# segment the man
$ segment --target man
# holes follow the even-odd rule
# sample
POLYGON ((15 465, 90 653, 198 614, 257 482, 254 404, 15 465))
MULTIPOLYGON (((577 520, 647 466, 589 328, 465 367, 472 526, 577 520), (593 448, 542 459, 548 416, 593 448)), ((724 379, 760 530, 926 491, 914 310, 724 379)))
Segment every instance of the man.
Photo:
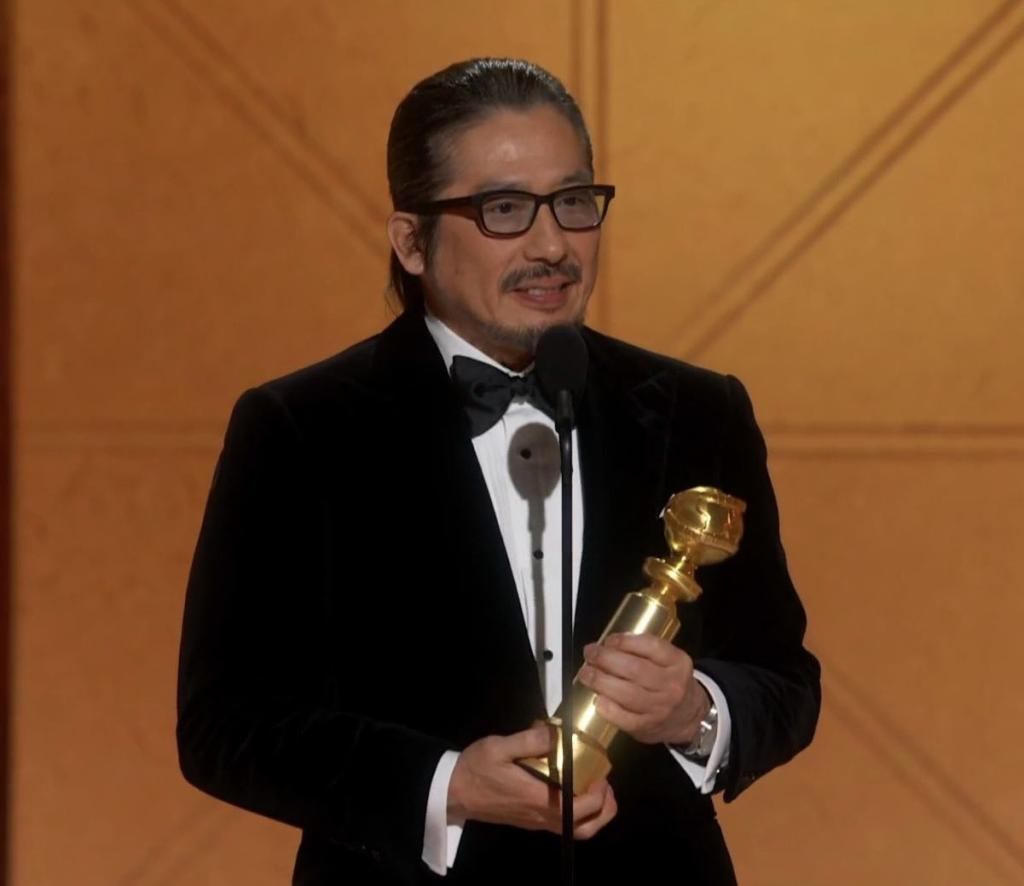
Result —
MULTIPOLYGON (((527 376, 539 335, 552 324, 581 323, 596 277, 600 228, 615 189, 594 183, 590 139, 575 103, 551 74, 523 61, 484 59, 453 65, 416 86, 397 109, 388 142, 393 284, 405 311, 385 332, 321 363, 245 393, 233 410, 188 585, 180 667, 178 742, 187 779, 224 800, 303 828, 294 883, 557 883, 561 816, 556 792, 515 763, 550 750, 552 735, 539 723, 560 702, 560 494, 552 419, 527 376)), ((805 617, 786 570, 763 444, 744 390, 738 381, 645 352, 583 328, 590 366, 575 431, 576 594, 574 667, 601 698, 600 712, 624 731, 611 748, 612 774, 575 800, 578 882, 662 880, 696 885, 735 881, 709 794, 723 789, 727 800, 811 741, 820 702, 818 663, 802 646, 805 617), (737 556, 700 574, 705 594, 682 613, 684 628, 675 643, 621 635, 594 645, 625 593, 641 585, 642 560, 665 551, 659 512, 672 492, 709 484, 747 500, 746 533, 737 556)))

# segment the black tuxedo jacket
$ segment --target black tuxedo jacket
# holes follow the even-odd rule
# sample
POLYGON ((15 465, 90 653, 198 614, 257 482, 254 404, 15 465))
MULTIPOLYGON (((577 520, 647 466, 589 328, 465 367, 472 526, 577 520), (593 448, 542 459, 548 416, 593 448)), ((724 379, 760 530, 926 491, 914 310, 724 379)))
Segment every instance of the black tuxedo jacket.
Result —
MULTIPOLYGON (((539 681, 507 556, 461 408, 441 358, 420 316, 406 313, 382 333, 330 359, 244 393, 234 409, 217 467, 189 581, 180 658, 177 736, 181 766, 188 781, 219 798, 303 829, 294 883, 420 883, 438 880, 421 861, 427 794, 439 755, 485 736, 518 732, 546 714, 539 681)), ((643 558, 666 553, 659 513, 672 492, 709 484, 747 500, 746 532, 736 557, 698 573, 705 595, 683 609, 679 642, 724 690, 733 720, 729 763, 719 780, 727 800, 805 746, 812 737, 820 702, 818 662, 802 647, 805 617, 786 570, 763 441, 739 381, 667 359, 584 329, 591 364, 578 422, 585 519, 573 654, 578 668, 582 646, 598 637, 625 593, 642 585, 643 558)), ((709 797, 701 795, 664 746, 643 745, 620 733, 610 752, 619 814, 599 835, 576 845, 579 882, 604 882, 621 870, 630 884, 657 875, 660 883, 733 883, 732 869, 709 797)), ((447 883, 557 883, 559 846, 555 835, 469 822, 447 883)))

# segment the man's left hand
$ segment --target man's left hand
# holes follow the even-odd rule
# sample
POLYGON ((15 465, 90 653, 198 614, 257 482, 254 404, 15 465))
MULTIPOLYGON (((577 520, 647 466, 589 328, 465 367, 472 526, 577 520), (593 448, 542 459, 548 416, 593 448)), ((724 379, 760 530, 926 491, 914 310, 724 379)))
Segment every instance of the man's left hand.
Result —
POLYGON ((708 694, 693 675, 693 661, 685 652, 667 641, 650 635, 611 634, 601 643, 590 644, 584 648, 586 663, 580 671, 580 681, 598 694, 597 711, 604 718, 639 741, 649 743, 687 744, 696 736, 701 718, 707 715, 711 704, 708 694))

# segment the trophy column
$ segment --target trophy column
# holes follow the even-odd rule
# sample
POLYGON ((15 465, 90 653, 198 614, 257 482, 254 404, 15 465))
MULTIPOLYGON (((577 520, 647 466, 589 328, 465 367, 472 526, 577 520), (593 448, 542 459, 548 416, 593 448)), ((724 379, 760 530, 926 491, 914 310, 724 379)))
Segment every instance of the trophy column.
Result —
MULTIPOLYGON (((743 501, 711 487, 697 487, 672 495, 662 514, 671 556, 665 559, 648 557, 642 569, 651 583, 645 588, 628 594, 600 637, 600 643, 611 633, 651 634, 667 640, 674 638, 681 625, 676 610, 677 603, 695 601, 702 591, 694 578, 696 567, 720 562, 736 552, 743 532, 742 515, 746 506, 743 501)), ((607 751, 618 729, 597 713, 595 693, 579 682, 578 674, 571 689, 574 720, 572 725, 573 793, 580 794, 596 781, 607 776, 611 769, 607 751)), ((532 773, 554 785, 561 785, 561 733, 563 704, 549 720, 558 735, 553 751, 547 756, 526 758, 518 763, 532 773)))

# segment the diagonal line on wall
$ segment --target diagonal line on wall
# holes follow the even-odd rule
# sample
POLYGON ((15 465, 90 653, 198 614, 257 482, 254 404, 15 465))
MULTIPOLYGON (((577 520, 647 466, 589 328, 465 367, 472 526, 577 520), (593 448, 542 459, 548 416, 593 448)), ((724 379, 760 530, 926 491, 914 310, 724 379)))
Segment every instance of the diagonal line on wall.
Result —
POLYGON ((370 232, 381 228, 381 221, 388 212, 374 204, 355 184, 353 178, 329 151, 298 126, 260 84, 227 51, 212 35, 170 0, 143 0, 129 4, 151 30, 213 93, 233 113, 248 126, 264 143, 355 236, 375 258, 386 258, 388 253, 383 237, 374 237, 370 232))
POLYGON ((375 222, 387 214, 387 207, 380 205, 362 190, 353 174, 320 142, 311 136, 305 128, 296 122, 281 103, 273 97, 265 87, 242 66, 241 62, 228 51, 224 44, 218 41, 210 30, 202 27, 195 16, 191 15, 174 0, 159 0, 176 16, 183 27, 206 47, 219 64, 233 73, 246 88, 248 94, 272 116, 290 129, 296 140, 302 143, 318 163, 323 164, 345 189, 359 207, 375 222))
POLYGON ((725 275, 722 281, 701 302, 671 338, 670 352, 691 360, 711 346, 799 260, 828 233, 835 224, 1014 47, 1024 34, 1023 0, 1007 0, 980 23, 922 82, 813 189, 810 194, 725 275))
POLYGON ((1008 884, 1020 884, 1024 871, 1024 846, 997 821, 975 797, 948 774, 945 763, 932 756, 893 718, 886 714, 856 682, 833 664, 822 659, 827 690, 825 698, 831 713, 888 769, 890 773, 924 804, 931 814, 992 871, 1008 884))
POLYGON ((209 29, 205 28, 175 0, 157 0, 178 18, 184 28, 192 34, 224 68, 230 70, 244 86, 248 95, 291 132, 295 139, 303 145, 319 163, 325 167, 374 223, 387 214, 387 207, 378 204, 361 188, 356 177, 321 143, 312 137, 254 76, 250 74, 209 29))
POLYGON ((214 803, 207 798, 203 798, 193 804, 186 814, 163 834, 149 844, 136 862, 116 879, 117 886, 139 886, 169 882, 167 874, 182 867, 182 859, 191 860, 200 856, 211 848, 237 812, 226 805, 214 803))

